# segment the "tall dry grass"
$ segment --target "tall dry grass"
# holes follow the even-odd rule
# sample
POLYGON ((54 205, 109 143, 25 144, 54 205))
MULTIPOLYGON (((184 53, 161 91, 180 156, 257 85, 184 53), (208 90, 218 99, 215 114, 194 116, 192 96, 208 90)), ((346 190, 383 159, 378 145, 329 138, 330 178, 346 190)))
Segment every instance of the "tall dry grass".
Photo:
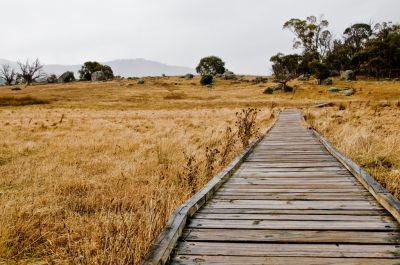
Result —
MULTIPOLYGON (((15 110, 2 109, 1 114, 0 147, 1 152, 0 183, 0 262, 9 264, 42 262, 50 264, 138 264, 162 229, 173 210, 201 188, 209 179, 226 165, 240 150, 239 138, 232 143, 236 109, 160 110, 133 111, 72 109, 40 109, 26 108, 15 110), (218 149, 218 153, 208 151, 218 149)), ((259 126, 268 126, 270 111, 266 109, 258 115, 259 126)))
POLYGON ((362 167, 396 197, 400 198, 400 120, 400 106, 397 101, 392 101, 372 102, 371 101, 354 103, 350 102, 342 103, 336 103, 334 106, 320 109, 309 109, 302 111, 308 123, 330 141, 341 151, 362 167))

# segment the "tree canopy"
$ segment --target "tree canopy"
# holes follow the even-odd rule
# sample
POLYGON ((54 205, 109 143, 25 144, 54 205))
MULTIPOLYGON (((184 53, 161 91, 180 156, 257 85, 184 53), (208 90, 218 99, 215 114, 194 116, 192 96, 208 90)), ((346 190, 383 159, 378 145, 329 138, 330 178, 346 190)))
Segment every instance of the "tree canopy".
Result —
POLYGON ((225 62, 223 62, 221 58, 214 56, 209 56, 201 59, 199 63, 196 68, 196 72, 202 75, 209 74, 211 75, 222 74, 225 72, 225 62))
POLYGON ((297 71, 299 64, 299 62, 301 57, 299 55, 295 54, 285 55, 281 53, 278 53, 270 58, 270 61, 273 62, 272 69, 273 72, 277 81, 278 82, 283 84, 283 91, 286 92, 287 88, 286 83, 297 76, 297 71))
POLYGON ((106 65, 103 65, 95 61, 91 62, 92 61, 86 61, 78 72, 81 80, 91 81, 92 73, 99 71, 102 71, 107 79, 113 79, 114 77, 113 72, 110 66, 106 65))
POLYGON ((303 53, 319 53, 323 57, 325 53, 329 50, 332 37, 331 31, 324 29, 329 26, 329 22, 323 19, 322 14, 318 20, 315 16, 310 16, 305 19, 307 20, 302 20, 294 18, 284 23, 283 29, 289 29, 297 38, 294 39, 293 48, 296 49, 301 48, 304 50, 303 53))
POLYGON ((352 70, 358 74, 364 74, 369 77, 391 77, 400 76, 400 25, 390 22, 374 23, 356 23, 351 25, 344 30, 340 38, 335 38, 328 28, 329 22, 321 15, 320 17, 310 16, 305 19, 293 18, 284 23, 283 28, 291 31, 295 36, 293 43, 293 48, 302 51, 298 54, 288 55, 284 55, 280 53, 270 58, 273 63, 272 70, 279 80, 283 82, 291 79, 293 74, 306 74, 310 73, 315 75, 319 81, 328 77, 330 72, 338 72, 348 70, 352 70))

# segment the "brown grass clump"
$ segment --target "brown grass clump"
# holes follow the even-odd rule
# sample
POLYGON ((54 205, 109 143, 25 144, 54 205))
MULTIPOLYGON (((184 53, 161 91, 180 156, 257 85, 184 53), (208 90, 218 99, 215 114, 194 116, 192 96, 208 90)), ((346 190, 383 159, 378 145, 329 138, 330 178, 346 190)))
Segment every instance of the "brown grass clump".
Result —
POLYGON ((332 107, 320 109, 309 109, 304 112, 305 117, 310 124, 314 128, 330 141, 341 151, 362 167, 388 190, 398 198, 400 198, 400 157, 399 153, 400 139, 400 110, 395 101, 373 102, 368 101, 366 102, 357 102, 339 103, 332 107))
POLYGON ((28 95, 28 96, 19 97, 7 96, 0 97, 0 106, 22 106, 26 105, 43 104, 48 104, 51 102, 47 100, 38 99, 34 97, 28 95))
MULTIPOLYGON (((195 193, 229 162, 243 148, 239 137, 236 114, 247 108, 259 110, 253 128, 265 129, 276 116, 278 109, 286 107, 297 107, 330 101, 336 103, 333 108, 312 110, 307 114, 317 129, 328 135, 349 135, 348 130, 362 132, 357 141, 361 146, 349 144, 346 150, 360 156, 359 163, 368 167, 378 165, 389 172, 392 179, 398 178, 398 156, 394 150, 398 143, 398 129, 395 124, 398 117, 399 89, 397 83, 362 81, 347 83, 334 79, 335 84, 356 88, 356 95, 349 97, 327 92, 327 87, 318 86, 312 82, 291 82, 294 93, 275 92, 271 95, 262 94, 264 88, 275 84, 268 82, 262 88, 255 84, 237 81, 233 85, 227 80, 218 80, 211 89, 199 85, 200 76, 188 80, 175 77, 144 77, 145 85, 129 80, 93 83, 89 82, 76 82, 61 84, 37 84, 18 92, 18 97, 32 97, 49 103, 37 105, 8 104, 0 107, 0 263, 11 264, 139 264, 162 229, 174 209, 195 193), (365 153, 376 160, 366 160, 365 153), (375 134, 367 134, 372 127, 375 134), (371 122, 371 127, 361 128, 371 122), (337 110, 342 103, 343 109, 337 110)), ((15 92, 8 89, 0 89, 0 98, 16 97, 15 92)), ((387 187, 395 186, 395 181, 388 181, 387 187)), ((245 76, 250 80, 255 77, 245 76)))

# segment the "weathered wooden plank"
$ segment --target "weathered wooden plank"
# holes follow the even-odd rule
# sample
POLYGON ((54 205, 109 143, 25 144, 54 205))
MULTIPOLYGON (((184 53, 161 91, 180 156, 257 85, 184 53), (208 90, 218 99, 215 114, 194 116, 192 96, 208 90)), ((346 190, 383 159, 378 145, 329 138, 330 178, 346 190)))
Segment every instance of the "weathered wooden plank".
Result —
POLYGON ((270 214, 272 215, 262 214, 230 214, 212 213, 214 214, 206 213, 196 213, 191 219, 208 219, 235 220, 281 220, 314 221, 353 221, 360 222, 360 226, 362 226, 362 222, 369 221, 395 222, 396 220, 391 216, 367 216, 345 215, 312 215, 308 214, 300 215, 296 215, 290 214, 282 215, 270 214))
MULTIPOLYGON (((290 142, 290 147, 292 147, 294 149, 301 149, 310 150, 309 147, 319 147, 315 149, 320 149, 321 147, 321 145, 313 139, 306 140, 304 139, 301 141, 297 141, 299 142, 293 141, 290 142)), ((281 150, 280 147, 283 145, 287 145, 287 138, 285 143, 285 141, 269 141, 259 145, 260 148, 266 148, 270 147, 275 148, 281 150)))
POLYGON ((213 196, 213 199, 220 200, 286 200, 284 201, 293 200, 301 200, 316 201, 314 200, 325 201, 337 200, 339 199, 343 201, 353 201, 357 200, 372 201, 376 201, 374 197, 366 195, 354 195, 354 196, 346 194, 342 195, 338 194, 320 193, 316 194, 302 193, 304 194, 299 193, 291 194, 292 193, 282 194, 284 193, 271 194, 257 193, 259 194, 247 193, 240 193, 238 194, 234 192, 229 193, 225 193, 221 192, 213 196))
POLYGON ((362 185, 355 180, 344 177, 340 178, 323 179, 319 178, 282 178, 278 179, 274 178, 241 178, 237 177, 235 178, 231 178, 225 183, 229 184, 240 184, 259 185, 257 184, 264 185, 269 185, 267 184, 275 185, 279 184, 283 185, 303 185, 301 186, 310 185, 324 185, 328 187, 338 185, 342 186, 346 186, 350 185, 351 186, 355 184, 358 185, 362 185))
POLYGON ((208 207, 221 208, 250 208, 257 209, 255 208, 268 209, 382 209, 381 205, 375 201, 320 201, 312 201, 290 200, 286 201, 266 200, 235 200, 229 201, 212 199, 208 203, 208 207))
POLYGON ((333 194, 335 193, 317 193, 313 194, 307 193, 266 193, 268 194, 260 193, 255 194, 243 192, 221 192, 221 193, 214 195, 213 199, 219 200, 286 200, 301 200, 324 201, 341 200, 362 201, 366 200, 371 201, 377 201, 374 197, 366 195, 352 195, 345 193, 333 194), (343 194, 342 196, 339 194, 343 194), (249 197, 248 199, 245 197, 249 197))
POLYGON ((330 154, 331 153, 325 152, 307 153, 307 154, 296 152, 293 153, 289 152, 272 152, 267 149, 268 150, 261 150, 261 149, 256 152, 255 151, 251 154, 250 154, 248 158, 253 158, 257 157, 269 159, 273 158, 292 159, 304 159, 302 158, 317 159, 323 158, 326 159, 332 159, 337 161, 337 159, 330 154))
POLYGON ((230 182, 229 187, 235 189, 245 189, 255 187, 261 189, 270 189, 279 188, 294 189, 298 188, 319 189, 327 188, 334 189, 339 189, 351 187, 357 187, 360 189, 364 189, 364 185, 363 187, 360 183, 354 183, 346 185, 347 184, 339 183, 331 183, 333 184, 328 183, 325 185, 320 184, 294 183, 284 183, 280 184, 276 183, 267 183, 263 184, 262 182, 254 181, 252 181, 254 182, 250 181, 247 183, 231 183, 230 182))
POLYGON ((336 167, 343 168, 343 165, 339 162, 289 162, 283 163, 271 161, 267 162, 259 163, 261 162, 252 162, 250 161, 243 165, 243 169, 252 168, 258 169, 259 168, 283 168, 285 169, 289 167, 292 168, 313 168, 317 169, 319 168, 336 167))
POLYGON ((233 229, 213 229, 195 228, 193 229, 185 229, 182 235, 182 239, 187 242, 195 241, 234 242, 266 242, 301 243, 336 243, 347 244, 351 243, 356 244, 399 244, 400 240, 400 232, 384 232, 370 231, 367 233, 364 231, 332 231, 310 230, 251 230, 247 229, 243 230, 233 229))
POLYGON ((341 198, 339 199, 346 198, 358 198, 356 197, 365 198, 372 198, 376 201, 373 196, 364 189, 359 192, 355 193, 351 190, 350 192, 336 192, 336 190, 329 192, 314 192, 316 193, 310 192, 309 193, 303 192, 292 192, 291 190, 287 192, 262 192, 254 193, 253 190, 255 189, 236 189, 222 188, 216 192, 214 196, 246 196, 251 195, 255 197, 263 196, 267 197, 271 196, 273 197, 278 196, 294 198, 298 197, 299 198, 331 198, 331 200, 336 197, 341 198))
POLYGON ((230 186, 226 186, 226 187, 220 189, 220 191, 239 191, 237 192, 243 191, 257 193, 329 193, 338 192, 336 193, 362 192, 366 190, 363 188, 354 187, 348 188, 338 188, 340 189, 326 188, 315 189, 305 188, 294 188, 290 189, 284 188, 259 188, 256 186, 254 186, 250 188, 248 186, 242 189, 240 189, 240 187, 231 188, 230 186))
POLYGON ((307 177, 301 177, 303 178, 297 177, 279 178, 271 177, 261 177, 257 178, 232 176, 226 183, 238 183, 242 182, 244 183, 250 181, 261 181, 267 183, 303 183, 329 183, 327 184, 340 183, 338 182, 349 184, 355 183, 359 183, 354 177, 346 176, 338 176, 329 178, 323 177, 311 177, 313 178, 307 177))
POLYGON ((269 220, 225 220, 217 219, 219 220, 207 219, 191 219, 187 221, 186 228, 197 228, 218 229, 216 228, 225 229, 277 229, 300 230, 337 230, 346 231, 350 230, 353 231, 357 230, 364 231, 399 231, 399 225, 397 222, 389 221, 384 222, 382 221, 364 221, 361 226, 360 221, 307 221, 269 220))
POLYGON ((372 258, 331 258, 323 257, 325 258, 302 257, 270 257, 266 255, 265 257, 232 256, 213 256, 193 255, 181 254, 183 255, 178 255, 171 260, 171 265, 183 264, 188 265, 203 265, 210 264, 215 265, 220 264, 245 265, 264 265, 268 264, 279 265, 283 264, 290 265, 306 264, 309 265, 332 265, 336 264, 345 265, 399 265, 400 263, 394 259, 372 258))
POLYGON ((257 153, 264 153, 264 154, 281 156, 288 155, 301 155, 306 156, 307 154, 312 155, 329 155, 328 151, 327 150, 319 149, 306 149, 304 148, 300 149, 288 148, 290 147, 284 148, 276 149, 268 147, 263 149, 257 150, 257 153))
POLYGON ((282 188, 289 189, 303 188, 314 189, 323 189, 327 187, 328 187, 333 190, 336 189, 341 189, 346 188, 350 186, 356 187, 360 189, 364 189, 365 188, 361 185, 356 183, 354 184, 344 185, 340 183, 329 185, 328 183, 326 186, 317 184, 300 184, 296 185, 295 183, 291 184, 287 183, 279 184, 275 183, 265 184, 257 183, 251 184, 250 182, 246 184, 238 183, 231 183, 228 187, 235 189, 248 189, 254 187, 254 188, 263 189, 284 189, 282 188))
POLYGON ((349 172, 345 169, 343 169, 336 167, 323 167, 317 168, 299 167, 277 168, 259 167, 257 168, 243 167, 240 172, 243 173, 254 173, 261 174, 275 172, 287 172, 285 173, 295 172, 299 173, 304 172, 318 172, 321 174, 328 173, 326 174, 333 173, 340 174, 341 172, 345 173, 349 172))
POLYGON ((245 162, 257 163, 264 162, 270 163, 273 162, 282 163, 286 163, 294 161, 301 163, 306 163, 311 162, 315 163, 330 162, 337 162, 335 159, 327 157, 314 158, 306 157, 300 158, 292 157, 286 158, 288 157, 277 157, 277 156, 273 158, 271 157, 266 157, 259 156, 255 157, 251 157, 247 158, 245 162))
POLYGON ((206 205, 196 212, 198 213, 222 213, 239 214, 243 213, 252 214, 294 214, 299 215, 306 214, 321 215, 319 214, 326 215, 361 215, 359 216, 374 215, 387 216, 391 215, 384 209, 380 210, 371 210, 357 209, 359 210, 351 209, 348 210, 344 209, 333 209, 335 210, 330 209, 326 210, 327 209, 309 209, 305 210, 303 209, 299 210, 293 209, 289 210, 281 209, 259 209, 237 208, 233 209, 229 208, 217 208, 209 207, 206 205))
POLYGON ((177 246, 177 250, 178 255, 219 255, 263 257, 266 256, 297 257, 331 257, 341 258, 345 257, 354 258, 396 258, 400 257, 400 248, 396 245, 362 245, 340 244, 267 244, 235 243, 193 242, 182 242, 177 246))
POLYGON ((317 172, 319 171, 313 172, 298 172, 294 171, 288 172, 279 172, 275 171, 265 172, 261 173, 256 171, 250 172, 246 172, 240 171, 235 173, 232 177, 248 177, 257 178, 272 177, 276 178, 280 177, 282 178, 293 177, 293 178, 297 177, 301 178, 302 177, 322 177, 329 178, 327 177, 353 176, 348 172, 344 171, 338 172, 317 172))

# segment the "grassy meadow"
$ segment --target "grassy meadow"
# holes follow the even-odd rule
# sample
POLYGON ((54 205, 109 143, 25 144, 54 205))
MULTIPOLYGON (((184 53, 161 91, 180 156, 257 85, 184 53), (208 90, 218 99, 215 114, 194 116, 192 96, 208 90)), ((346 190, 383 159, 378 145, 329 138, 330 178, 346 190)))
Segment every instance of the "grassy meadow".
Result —
MULTIPOLYGON (((173 77, 146 77, 143 85, 134 80, 125 80, 93 83, 89 82, 77 82, 62 84, 40 84, 15 90, 5 86, 0 87, 0 264, 139 264, 174 210, 197 191, 244 148, 237 136, 236 113, 248 108, 258 108, 257 126, 261 131, 269 126, 281 108, 308 106, 323 102, 333 102, 331 107, 302 109, 308 123, 320 132, 342 151, 362 166, 398 197, 400 197, 400 157, 399 153, 400 135, 400 82, 367 80, 348 83, 333 77, 334 86, 354 88, 357 94, 349 97, 326 91, 330 87, 316 85, 315 81, 293 81, 288 84, 295 88, 291 93, 275 92, 271 95, 263 94, 264 89, 275 84, 271 82, 259 83, 219 80, 210 89, 199 85, 199 75, 192 79, 173 77)), ((249 81, 255 77, 245 76, 249 81)))

